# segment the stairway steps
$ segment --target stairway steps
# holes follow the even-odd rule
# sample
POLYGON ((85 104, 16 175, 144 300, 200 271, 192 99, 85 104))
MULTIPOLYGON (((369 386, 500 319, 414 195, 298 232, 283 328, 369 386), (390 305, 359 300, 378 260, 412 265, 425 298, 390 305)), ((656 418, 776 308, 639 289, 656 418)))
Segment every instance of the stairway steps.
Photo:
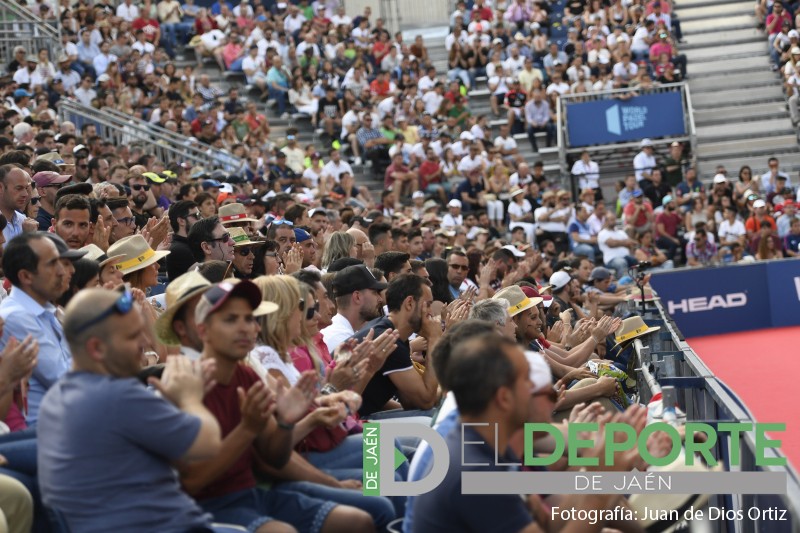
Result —
POLYGON ((749 14, 741 14, 728 17, 721 17, 709 19, 695 20, 689 21, 685 23, 681 22, 681 29, 685 35, 740 29, 746 29, 754 26, 755 22, 754 17, 749 14))
POLYGON ((698 148, 698 160, 703 160, 723 158, 767 156, 772 153, 798 153, 796 135, 784 135, 779 137, 760 138, 732 141, 724 141, 700 144, 698 148))
POLYGON ((766 38, 763 33, 754 28, 731 31, 725 31, 694 34, 685 37, 685 42, 679 45, 679 51, 684 52, 696 48, 700 48, 708 46, 725 46, 748 42, 766 42, 766 38))
POLYGON ((694 108, 707 108, 720 107, 733 104, 743 105, 753 103, 760 103, 774 101, 778 102, 783 100, 783 94, 779 85, 764 87, 758 90, 736 89, 732 89, 692 94, 692 100, 694 108))
POLYGON ((769 119, 752 121, 740 123, 730 121, 723 124, 700 126, 696 128, 696 133, 697 137, 700 142, 709 141, 714 141, 728 139, 748 139, 786 135, 791 135, 794 131, 788 117, 785 116, 780 119, 769 119))
MULTIPOLYGON (((724 165, 729 175, 735 179, 738 175, 740 167, 747 165, 751 167, 754 175, 762 174, 768 170, 767 161, 770 156, 775 154, 771 153, 755 157, 732 157, 710 158, 702 162, 703 169, 708 169, 713 172, 717 165, 724 165)), ((800 153, 788 153, 778 154, 781 169, 785 172, 792 174, 800 172, 800 153)))
POLYGON ((684 7, 682 1, 678 13, 682 27, 685 22, 700 20, 704 20, 741 15, 750 15, 754 12, 753 7, 753 3, 749 0, 739 0, 728 2, 724 4, 718 4, 695 6, 688 6, 684 7))
POLYGON ((695 123, 697 127, 714 124, 727 124, 733 122, 744 123, 742 127, 746 127, 746 122, 750 120, 761 120, 769 118, 777 119, 787 117, 787 111, 783 103, 769 102, 768 103, 745 105, 737 105, 711 109, 699 109, 695 108, 694 117, 695 123))
POLYGON ((767 57, 759 56, 736 59, 728 59, 705 63, 695 63, 689 62, 687 66, 687 71, 691 79, 698 77, 723 73, 762 71, 770 71, 770 69, 767 57))
POLYGON ((698 94, 703 92, 716 91, 733 87, 750 89, 760 87, 770 87, 780 83, 779 79, 775 73, 765 70, 764 71, 746 72, 729 74, 727 73, 697 78, 690 78, 689 85, 692 95, 698 94))
POLYGON ((715 61, 726 58, 755 57, 763 58, 768 52, 768 48, 766 40, 725 46, 709 46, 702 48, 687 50, 685 54, 689 63, 693 63, 715 61))

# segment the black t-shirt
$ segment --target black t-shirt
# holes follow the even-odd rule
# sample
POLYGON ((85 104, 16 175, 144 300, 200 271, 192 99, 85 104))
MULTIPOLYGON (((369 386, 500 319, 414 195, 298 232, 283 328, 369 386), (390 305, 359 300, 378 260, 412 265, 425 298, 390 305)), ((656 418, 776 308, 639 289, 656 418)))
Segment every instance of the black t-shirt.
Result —
POLYGON ((323 97, 318 100, 318 118, 324 118, 322 117, 332 118, 336 118, 339 111, 339 102, 336 98, 328 99, 327 97, 323 97))
MULTIPOLYGON (((389 377, 390 373, 414 369, 410 356, 410 346, 408 341, 397 340, 397 349, 387 358, 384 364, 374 375, 366 387, 362 396, 362 405, 358 416, 365 418, 374 413, 380 411, 387 402, 397 393, 397 389, 389 377)), ((373 329, 375 338, 388 329, 395 329, 395 326, 388 317, 382 317, 366 323, 353 337, 360 341, 368 335, 369 331, 373 329)))
POLYGON ((512 90, 506 93, 506 97, 508 102, 508 106, 512 108, 524 108, 526 101, 526 96, 524 92, 520 91, 514 91, 512 90))
POLYGON ((642 180, 642 189, 644 194, 651 202, 654 208, 656 208, 662 205, 662 201, 664 197, 671 194, 671 187, 663 181, 657 185, 653 184, 650 180, 642 180), (647 181, 647 183, 643 182, 647 181))
POLYGON ((463 495, 461 482, 462 472, 471 471, 508 471, 517 467, 497 466, 498 463, 520 463, 510 450, 495 459, 495 450, 485 443, 485 439, 469 426, 463 428, 463 442, 481 442, 481 444, 463 444, 463 462, 462 457, 462 425, 458 424, 445 438, 450 460, 446 478, 432 491, 414 498, 413 517, 413 532, 418 533, 438 533, 442 531, 452 531, 481 533, 490 531, 505 532, 518 532, 530 525, 533 520, 522 499, 517 495, 463 495))

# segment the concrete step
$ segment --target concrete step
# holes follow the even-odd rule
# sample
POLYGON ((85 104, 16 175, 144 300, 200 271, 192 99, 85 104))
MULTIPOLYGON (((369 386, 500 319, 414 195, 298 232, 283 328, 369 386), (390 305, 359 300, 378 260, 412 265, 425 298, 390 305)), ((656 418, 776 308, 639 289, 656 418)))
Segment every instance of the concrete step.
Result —
POLYGON ((698 160, 703 161, 714 159, 764 156, 768 157, 772 154, 787 153, 798 153, 797 135, 782 135, 784 136, 733 141, 724 141, 708 143, 703 143, 698 146, 698 160))
POLYGON ((714 45, 696 49, 686 50, 685 54, 689 63, 717 61, 730 58, 761 57, 766 57, 768 53, 768 45, 766 40, 724 46, 714 45))
POLYGON ((770 119, 751 121, 739 123, 732 121, 723 124, 700 126, 696 127, 696 133, 697 137, 700 142, 716 141, 727 139, 751 139, 793 134, 794 130, 787 115, 779 119, 770 119))
POLYGON ((756 23, 752 14, 740 14, 728 17, 723 16, 706 19, 689 21, 685 23, 681 23, 681 28, 685 36, 703 33, 723 31, 738 29, 745 29, 753 27, 756 23))
POLYGON ((767 70, 762 71, 735 73, 732 74, 724 73, 703 77, 689 79, 689 86, 693 95, 701 93, 734 87, 739 88, 754 88, 766 86, 773 86, 780 83, 780 80, 776 74, 767 70))
POLYGON ((723 73, 742 72, 751 72, 760 70, 770 72, 769 59, 766 55, 735 59, 727 59, 714 62, 698 63, 688 62, 687 71, 690 77, 693 78, 723 73))
POLYGON ((715 124, 727 124, 733 122, 737 122, 741 123, 751 120, 762 120, 770 118, 782 118, 788 116, 788 112, 785 106, 782 102, 768 102, 770 103, 728 106, 719 108, 707 109, 699 109, 695 108, 694 115, 695 123, 697 127, 715 124))
POLYGON ((753 28, 707 33, 701 33, 685 37, 685 42, 680 44, 679 48, 681 52, 685 52, 691 49, 709 46, 725 46, 747 42, 766 42, 766 36, 754 27, 753 28))
POLYGON ((753 13, 753 3, 749 0, 738 0, 720 4, 716 4, 696 6, 684 6, 682 1, 677 11, 683 28, 684 22, 699 20, 713 19, 723 17, 728 17, 738 15, 748 15, 753 13))
POLYGON ((695 109, 719 107, 734 104, 742 105, 756 103, 761 103, 773 101, 778 102, 782 101, 784 97, 779 85, 764 87, 757 90, 738 89, 730 89, 713 92, 705 92, 696 94, 692 94, 692 102, 695 109))
POLYGON ((730 0, 680 0, 679 5, 676 6, 676 10, 679 16, 686 10, 700 7, 709 6, 723 6, 728 4, 730 0))

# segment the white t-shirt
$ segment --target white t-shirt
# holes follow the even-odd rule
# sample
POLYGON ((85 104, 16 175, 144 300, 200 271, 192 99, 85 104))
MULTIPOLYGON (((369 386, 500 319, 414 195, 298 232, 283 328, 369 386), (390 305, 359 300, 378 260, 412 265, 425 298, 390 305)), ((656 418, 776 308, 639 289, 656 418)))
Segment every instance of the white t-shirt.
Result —
POLYGON ((639 182, 644 178, 643 172, 652 173, 652 171, 656 166, 656 158, 647 154, 643 151, 641 151, 634 157, 633 164, 635 171, 636 181, 639 182))
POLYGON ((454 216, 450 213, 444 214, 444 216, 441 224, 442 228, 449 228, 463 225, 463 215, 461 214, 454 216))
POLYGON ((591 160, 587 165, 581 158, 574 163, 571 173, 579 178, 579 185, 580 189, 595 189, 599 187, 599 167, 597 163, 591 160))
POLYGON ((598 244, 603 256, 604 261, 607 265, 611 260, 618 258, 623 258, 630 255, 630 250, 624 246, 611 247, 606 244, 609 239, 614 240, 628 240, 629 238, 628 234, 623 229, 615 230, 604 228, 598 233, 598 244))
POLYGON ((331 160, 323 166, 320 176, 325 177, 332 176, 337 184, 339 183, 341 174, 345 172, 349 173, 352 177, 353 173, 352 167, 347 162, 340 160, 338 164, 331 160))
MULTIPOLYGON (((519 218, 531 212, 532 211, 532 207, 530 203, 527 199, 523 199, 522 205, 512 201, 508 207, 508 213, 513 216, 519 218)), ((511 224, 516 223, 512 220, 511 224)))
POLYGON ((727 219, 720 223, 718 232, 721 244, 738 242, 738 237, 746 234, 746 230, 744 225, 741 220, 737 219, 731 224, 727 219))
POLYGON ((518 146, 514 138, 510 136, 504 139, 498 136, 494 142, 494 146, 502 150, 506 150, 507 151, 517 149, 518 146))
POLYGON ((534 212, 534 217, 540 229, 548 232, 561 233, 566 233, 567 228, 566 223, 560 222, 542 221, 542 217, 548 214, 558 216, 558 210, 550 207, 542 206, 544 207, 537 208, 534 212))

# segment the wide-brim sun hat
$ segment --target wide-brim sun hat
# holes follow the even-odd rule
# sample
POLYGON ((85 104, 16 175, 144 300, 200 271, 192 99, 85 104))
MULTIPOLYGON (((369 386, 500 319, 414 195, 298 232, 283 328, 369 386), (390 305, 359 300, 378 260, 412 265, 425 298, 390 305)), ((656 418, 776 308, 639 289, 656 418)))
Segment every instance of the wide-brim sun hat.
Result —
POLYGON ((157 251, 152 249, 142 235, 133 235, 119 240, 109 247, 107 254, 110 257, 117 255, 123 256, 115 265, 117 269, 121 271, 123 275, 127 275, 152 265, 168 255, 170 251, 157 251))

